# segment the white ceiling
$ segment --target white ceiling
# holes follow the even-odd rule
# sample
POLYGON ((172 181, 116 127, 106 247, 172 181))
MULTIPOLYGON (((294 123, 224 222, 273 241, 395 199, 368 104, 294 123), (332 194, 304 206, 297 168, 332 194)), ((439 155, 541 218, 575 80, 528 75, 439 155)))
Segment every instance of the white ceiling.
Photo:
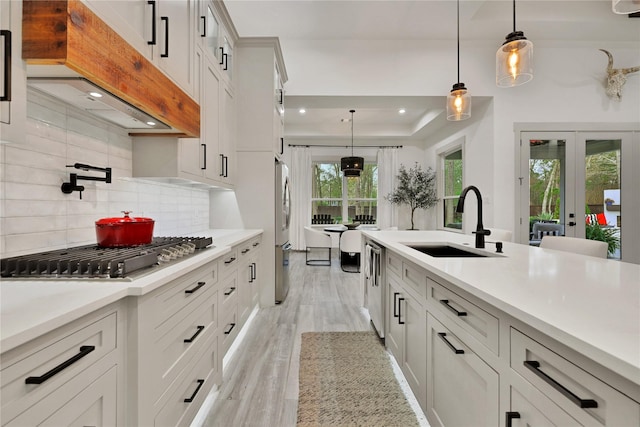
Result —
MULTIPOLYGON (((240 36, 278 36, 282 43, 290 40, 455 40, 456 0, 350 0, 225 0, 226 6, 240 36)), ((285 134, 288 138, 330 141, 335 140, 341 145, 352 136, 350 124, 341 122, 341 118, 349 118, 349 109, 355 109, 354 130, 357 139, 378 139, 416 142, 445 125, 456 125, 446 121, 443 112, 445 104, 444 97, 308 96, 286 96, 285 134), (401 115, 397 112, 400 107, 408 109, 409 113, 401 115), (303 116, 297 112, 302 106, 308 111, 303 116)), ((517 29, 524 31, 527 38, 538 42, 562 40, 567 41, 593 41, 638 42, 640 38, 640 20, 612 13, 610 0, 517 0, 517 29)), ((508 0, 465 0, 460 2, 460 40, 489 41, 497 44, 513 29, 513 2, 508 0)), ((473 97, 474 109, 489 101, 489 98, 473 97)))

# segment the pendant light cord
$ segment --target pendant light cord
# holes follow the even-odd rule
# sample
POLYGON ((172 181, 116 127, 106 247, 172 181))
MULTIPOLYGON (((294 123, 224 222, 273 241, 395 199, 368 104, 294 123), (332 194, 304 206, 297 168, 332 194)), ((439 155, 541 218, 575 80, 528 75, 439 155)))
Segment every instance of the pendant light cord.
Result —
POLYGON ((354 110, 350 110, 351 114, 351 127, 352 139, 351 143, 352 153, 352 158, 354 155, 354 141, 353 134, 354 136, 353 119, 353 115, 355 111, 354 110))
POLYGON ((513 0, 513 32, 516 32, 516 2, 517 1, 513 0))
POLYGON ((459 26, 460 28, 459 21, 459 0, 457 2, 457 78, 458 76, 457 82, 460 83, 460 47, 459 26))

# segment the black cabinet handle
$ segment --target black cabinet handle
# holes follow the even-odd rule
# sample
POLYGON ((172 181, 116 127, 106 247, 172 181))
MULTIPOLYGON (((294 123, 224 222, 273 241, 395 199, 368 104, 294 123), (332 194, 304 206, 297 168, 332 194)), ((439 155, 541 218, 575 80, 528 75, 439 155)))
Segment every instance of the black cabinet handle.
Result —
POLYGON ((280 152, 281 156, 284 152, 284 139, 282 136, 280 139, 281 144, 279 145, 281 145, 280 152))
POLYGON ((0 34, 4 39, 4 62, 3 93, 1 97, 0 96, 0 101, 11 101, 11 80, 12 44, 12 34, 10 30, 0 30, 0 34))
POLYGON ((224 156, 224 177, 228 177, 228 156, 224 156))
POLYGON ((154 0, 147 0, 147 4, 152 6, 152 31, 151 40, 147 41, 148 45, 156 45, 156 1, 154 0))
POLYGON ((464 350, 455 348, 447 339, 446 337, 446 333, 439 332, 438 334, 440 337, 455 354, 464 354, 464 350))
POLYGON ((598 402, 592 399, 582 399, 558 382, 539 369, 540 367, 540 363, 536 361, 524 361, 523 364, 535 374, 581 408, 598 408, 598 402))
POLYGON ((256 243, 252 243, 254 244, 251 246, 256 247, 261 243, 258 242, 254 242, 256 243))
POLYGON ((207 157, 206 152, 207 147, 206 144, 201 144, 201 146, 203 149, 203 165, 201 168, 201 170, 206 170, 207 167, 206 164, 207 157))
POLYGON ((224 295, 227 296, 231 295, 236 289, 235 287, 231 287, 228 292, 225 292, 224 295))
POLYGON ((236 325, 236 323, 232 323, 231 322, 230 327, 227 331, 224 331, 224 333, 225 335, 229 335, 236 325))
POLYGON ((90 353, 95 350, 95 346, 80 346, 79 353, 55 367, 41 376, 32 376, 25 379, 25 384, 41 384, 62 371, 68 367, 75 363, 90 353))
POLYGON ((206 37, 206 16, 202 16, 200 17, 203 25, 202 34, 201 32, 201 37, 206 37))
POLYGON ((191 289, 189 289, 185 290, 185 294, 191 294, 195 292, 205 285, 207 283, 203 281, 199 281, 201 282, 197 282, 197 286, 191 289))
POLYGON ((402 316, 401 311, 402 301, 405 301, 405 298, 398 298, 398 324, 402 325, 406 323, 403 321, 402 320, 402 316))
POLYGON ((223 53, 223 61, 224 65, 223 70, 228 70, 228 55, 227 53, 223 53))
POLYGON ((189 398, 185 398, 184 401, 184 403, 189 403, 193 402, 193 401, 200 390, 205 381, 204 379, 197 379, 198 385, 194 392, 189 398))
POLYGON ((223 154, 219 154, 221 163, 220 164, 220 172, 219 176, 222 177, 224 176, 224 156, 223 154))
POLYGON ((240 252, 243 254, 245 254, 251 250, 248 248, 243 250, 240 252))
POLYGON ((197 326, 197 330, 193 336, 187 339, 184 339, 184 343, 189 343, 193 342, 200 333, 204 330, 205 326, 201 325, 203 326, 198 325, 200 326, 197 326))
POLYGON ((224 62, 223 56, 224 54, 224 47, 219 47, 220 53, 221 53, 219 65, 222 65, 224 62))
POLYGON ((279 89, 279 96, 280 94, 279 100, 279 104, 282 105, 283 103, 284 91, 283 89, 279 89))
POLYGON ((394 306, 393 315, 395 318, 399 317, 399 316, 396 310, 397 306, 397 302, 396 299, 400 294, 396 292, 394 292, 394 306))
POLYGON ((255 281, 257 277, 257 265, 256 263, 252 263, 253 268, 252 273, 252 281, 255 281))
POLYGON ((253 264, 251 264, 247 267, 249 267, 249 279, 248 283, 252 283, 254 278, 253 275, 253 264))
POLYGON ((449 304, 449 300, 445 299, 444 300, 440 300, 440 304, 441 303, 446 307, 452 311, 458 316, 460 317, 465 316, 467 316, 467 312, 463 311, 459 311, 449 304))
POLYGON ((169 17, 161 17, 160 19, 165 22, 165 52, 159 56, 165 58, 169 57, 169 17))
POLYGON ((521 417, 519 412, 506 411, 506 427, 512 427, 512 420, 515 419, 520 419, 521 417))
POLYGON ((230 264, 237 259, 234 257, 233 257, 228 260, 224 262, 224 263, 228 265, 229 264, 230 264))

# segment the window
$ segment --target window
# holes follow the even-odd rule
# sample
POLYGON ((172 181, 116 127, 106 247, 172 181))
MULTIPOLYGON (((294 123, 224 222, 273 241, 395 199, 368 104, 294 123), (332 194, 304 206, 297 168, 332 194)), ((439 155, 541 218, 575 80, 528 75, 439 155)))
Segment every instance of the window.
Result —
POLYGON ((311 200, 312 222, 318 224, 351 222, 358 218, 366 218, 375 223, 377 215, 377 163, 366 163, 360 177, 344 177, 340 170, 340 162, 314 162, 312 168, 312 196, 311 200), (348 219, 343 221, 343 217, 348 219))
POLYGON ((462 229, 462 213, 456 213, 456 209, 460 193, 461 193, 463 184, 463 153, 461 147, 452 152, 444 153, 441 156, 442 160, 443 194, 442 198, 443 202, 443 224, 444 228, 458 229, 462 229))

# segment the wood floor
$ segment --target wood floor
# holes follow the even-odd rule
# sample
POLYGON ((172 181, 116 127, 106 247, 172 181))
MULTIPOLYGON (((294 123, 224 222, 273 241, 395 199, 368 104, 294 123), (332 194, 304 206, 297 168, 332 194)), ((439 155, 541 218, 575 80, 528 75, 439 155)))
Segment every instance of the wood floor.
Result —
POLYGON ((363 297, 358 274, 346 273, 341 270, 335 249, 332 266, 305 266, 304 252, 292 252, 290 260, 290 289, 287 297, 281 305, 259 310, 245 338, 225 370, 223 384, 216 400, 204 423, 206 427, 221 426, 270 426, 287 427, 296 425, 298 386, 298 373, 301 333, 312 331, 355 331, 372 330, 367 312, 363 308, 363 297))

